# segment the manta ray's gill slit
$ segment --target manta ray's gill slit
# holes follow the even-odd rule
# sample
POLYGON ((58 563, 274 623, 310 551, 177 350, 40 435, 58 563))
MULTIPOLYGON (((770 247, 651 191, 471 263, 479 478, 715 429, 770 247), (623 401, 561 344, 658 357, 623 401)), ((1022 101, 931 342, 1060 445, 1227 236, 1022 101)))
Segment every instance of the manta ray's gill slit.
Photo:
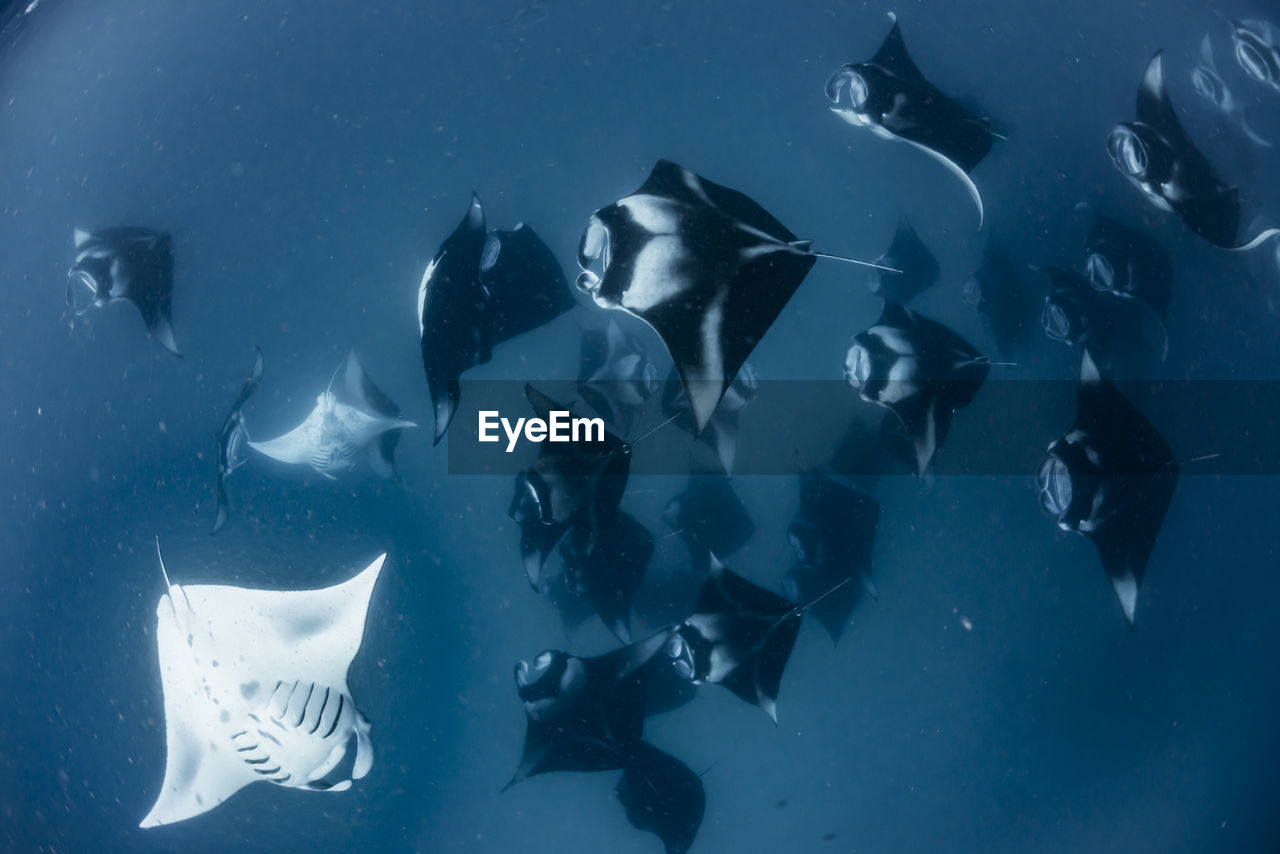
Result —
POLYGON ((324 697, 321 702, 321 707, 316 717, 316 722, 308 732, 309 735, 316 733, 323 719, 324 712, 327 707, 330 695, 330 688, 326 686, 324 697))
POLYGON ((254 772, 263 776, 267 776, 281 772, 281 767, 277 765, 274 768, 268 769, 253 768, 254 772))
POLYGON ((344 706, 345 696, 340 693, 337 711, 332 724, 330 728, 323 738, 326 739, 333 735, 336 730, 341 719, 344 706))
POLYGON ((313 682, 309 686, 307 697, 302 706, 297 723, 293 726, 297 727, 301 727, 305 718, 306 712, 315 688, 315 683, 313 682))

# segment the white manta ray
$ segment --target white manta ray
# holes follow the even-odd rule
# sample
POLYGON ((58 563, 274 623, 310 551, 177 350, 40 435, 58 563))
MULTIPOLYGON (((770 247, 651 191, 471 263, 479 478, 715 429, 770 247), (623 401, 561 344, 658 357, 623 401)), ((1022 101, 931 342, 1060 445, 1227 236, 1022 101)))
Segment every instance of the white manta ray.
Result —
POLYGON ((342 791, 367 774, 373 762, 368 721, 358 712, 347 685, 347 671, 361 644, 370 597, 385 559, 385 553, 349 581, 320 590, 270 591, 219 585, 171 585, 157 607, 157 638, 165 708, 167 759, 161 793, 140 827, 153 827, 185 820, 209 811, 249 784, 262 780, 300 789, 342 791))
POLYGON ((367 448, 370 467, 382 477, 394 477, 393 456, 400 430, 418 425, 399 417, 399 409, 365 375, 353 350, 346 361, 343 380, 344 400, 340 400, 332 385, 317 398, 316 406, 303 422, 285 434, 270 440, 248 443, 255 451, 282 462, 292 464, 307 464, 328 478, 335 479, 335 473, 349 471, 355 467, 358 453, 367 448))

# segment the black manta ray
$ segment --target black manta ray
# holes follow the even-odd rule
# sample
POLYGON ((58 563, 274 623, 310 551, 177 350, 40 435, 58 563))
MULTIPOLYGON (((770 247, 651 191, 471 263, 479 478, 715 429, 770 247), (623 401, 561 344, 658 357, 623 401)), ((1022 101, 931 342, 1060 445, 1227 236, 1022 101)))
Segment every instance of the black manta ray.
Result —
MULTIPOLYGON (((515 491, 508 515, 521 526, 521 551, 527 575, 534 589, 538 589, 542 565, 553 548, 572 527, 579 539, 574 548, 578 555, 590 554, 597 546, 601 533, 611 522, 623 495, 631 464, 631 445, 605 430, 603 442, 543 443, 533 467, 516 476, 515 491)), ((539 418, 549 419, 551 410, 568 411, 565 407, 527 385, 526 396, 539 418)))
POLYGON ((611 425, 624 434, 629 433, 637 415, 659 386, 657 371, 637 336, 623 331, 613 319, 604 330, 588 329, 582 333, 577 389, 582 398, 611 425))
POLYGON ((1042 316, 1042 325, 1046 335, 1052 340, 1072 346, 1079 345, 1089 351, 1097 362, 1112 367, 1117 363, 1133 363, 1144 350, 1159 352, 1162 359, 1168 348, 1163 324, 1153 310, 1140 300, 1122 296, 1114 291, 1096 288, 1089 278, 1075 271, 1052 267, 1038 268, 1050 279, 1051 287, 1045 298, 1042 316))
POLYGON ((1041 506, 1065 530, 1079 532, 1094 542, 1131 629, 1133 625, 1137 594, 1177 482, 1178 466, 1167 443, 1152 424, 1111 383, 1102 377, 1087 350, 1082 359, 1076 420, 1071 429, 1051 444, 1037 476, 1041 506))
POLYGON ((668 349, 690 402, 696 432, 702 432, 744 361, 786 305, 818 257, 837 257, 816 252, 748 196, 714 183, 670 161, 660 159, 638 191, 592 214, 579 245, 577 286, 601 308, 626 311, 653 327, 668 349))
POLYGON ((122 300, 132 303, 139 311, 151 336, 172 354, 180 356, 173 334, 171 318, 172 287, 174 268, 173 240, 170 234, 134 227, 118 227, 89 232, 79 229, 74 232, 76 255, 75 263, 69 270, 66 297, 68 306, 78 315, 84 315, 89 309, 122 300))
POLYGON ((878 269, 868 269, 868 288, 872 293, 889 301, 904 304, 936 283, 940 273, 940 267, 934 255, 920 238, 912 225, 905 217, 900 217, 893 241, 884 255, 877 259, 877 263, 903 271, 898 275, 886 276, 878 269))
POLYGON ((814 473, 802 473, 800 477, 801 495, 800 509, 788 532, 788 538, 795 555, 795 563, 784 581, 786 596, 793 601, 815 600, 808 610, 824 625, 833 642, 838 641, 864 591, 875 597, 875 588, 871 581, 871 554, 880 513, 879 503, 867 493, 830 477, 814 473), (841 584, 854 579, 856 584, 841 584))
POLYGON ((713 683, 722 685, 747 702, 758 706, 777 723, 776 704, 782 676, 799 631, 803 609, 731 571, 716 561, 702 587, 692 614, 674 630, 665 646, 679 676, 696 684, 713 683))
POLYGON ((662 404, 664 415, 677 416, 675 423, 694 434, 699 441, 709 446, 715 453, 724 472, 732 472, 736 455, 741 410, 756 397, 759 386, 759 378, 753 366, 748 362, 744 362, 725 393, 710 420, 700 431, 696 429, 688 397, 675 371, 664 385, 662 404))
POLYGON ((244 425, 242 408, 260 383, 263 375, 264 363, 261 351, 255 347, 256 359, 250 375, 246 380, 216 437, 217 443, 217 468, 216 493, 217 505, 215 522, 211 533, 216 534, 225 524, 228 518, 229 504, 226 488, 226 480, 233 471, 245 462, 244 448, 248 438, 244 425))
POLYGON ((856 127, 867 127, 880 137, 902 140, 915 146, 942 164, 963 183, 978 209, 980 228, 983 220, 983 206, 981 197, 969 174, 989 153, 997 135, 992 132, 989 119, 963 107, 926 79, 908 52, 895 15, 891 13, 892 27, 876 54, 866 62, 846 64, 828 79, 825 90, 833 112, 856 127))
POLYGON ((486 232, 484 210, 477 196, 473 194, 468 211, 451 236, 444 241, 422 277, 418 298, 422 358, 435 413, 435 444, 443 438, 460 399, 459 378, 464 371, 491 360, 493 347, 547 323, 571 309, 575 305, 557 259, 531 228, 521 222, 514 230, 486 232))
POLYGON ((665 645, 667 633, 660 633, 645 640, 594 658, 580 658, 561 651, 543 651, 532 664, 522 661, 515 666, 515 682, 527 716, 527 730, 522 759, 507 788, 531 776, 554 771, 604 771, 624 768, 635 758, 640 747, 643 731, 645 694, 642 673, 644 666, 665 645))
POLYGON ((756 529, 724 471, 705 471, 695 470, 690 473, 688 484, 683 492, 669 500, 664 511, 664 522, 682 537, 689 551, 694 571, 698 576, 709 570, 712 557, 723 561, 744 545, 756 529))
POLYGON ((1148 65, 1137 95, 1137 121, 1117 124, 1107 136, 1107 149, 1115 167, 1157 207, 1177 214, 1191 230, 1219 248, 1242 251, 1253 249, 1272 236, 1280 234, 1280 230, 1267 230, 1242 245, 1236 242, 1242 213, 1238 188, 1227 186, 1189 136, 1177 116, 1166 89, 1162 69, 1162 52, 1157 52, 1148 65))
POLYGON ((846 357, 846 379, 864 401, 878 404, 890 410, 900 421, 914 447, 916 474, 923 474, 948 433, 954 411, 969 404, 986 378, 990 367, 989 360, 947 327, 894 303, 886 302, 876 325, 855 336, 846 357))
POLYGON ((666 854, 686 854, 695 839, 705 812, 705 795, 701 778, 680 761, 642 741, 616 787, 616 797, 625 810, 629 823, 639 830, 655 834, 662 840, 666 854))
POLYGON ((1105 215, 1086 202, 1076 208, 1090 210, 1093 215, 1093 224, 1085 240, 1085 274, 1095 289, 1141 301, 1159 317, 1162 323, 1166 317, 1172 288, 1173 266, 1168 252, 1154 239, 1105 215))
POLYGON ((607 525, 601 530, 595 543, 590 543, 587 537, 573 530, 561 543, 560 550, 564 565, 565 583, 568 590, 587 599, 606 626, 623 643, 630 642, 630 617, 632 602, 654 555, 654 540, 648 529, 627 513, 616 511, 607 525))
POLYGON ((1280 93, 1280 41, 1271 23, 1263 20, 1231 21, 1234 55, 1239 65, 1250 78, 1280 93))
POLYGON ((1026 346, 1034 322, 1037 298, 1022 282, 1013 263, 1004 249, 992 238, 988 238, 981 265, 965 282, 962 291, 962 299, 978 311, 993 338, 1001 358, 1010 359, 1026 346))

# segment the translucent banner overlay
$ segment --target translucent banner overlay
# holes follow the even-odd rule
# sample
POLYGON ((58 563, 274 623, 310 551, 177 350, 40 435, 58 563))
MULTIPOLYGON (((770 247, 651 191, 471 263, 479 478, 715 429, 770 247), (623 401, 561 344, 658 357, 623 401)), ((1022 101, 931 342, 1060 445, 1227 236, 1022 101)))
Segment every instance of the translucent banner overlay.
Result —
MULTIPOLYGON (((902 461, 907 449, 896 417, 884 407, 864 401, 844 380, 790 381, 760 381, 752 399, 738 410, 736 431, 731 427, 731 407, 723 406, 700 441, 690 435, 687 413, 660 427, 676 411, 662 402, 679 394, 679 385, 659 383, 642 407, 618 406, 614 416, 594 409, 586 400, 639 400, 634 383, 595 383, 587 390, 570 381, 537 381, 529 384, 581 418, 604 417, 608 431, 634 444, 631 471, 638 475, 679 475, 731 461, 731 473, 739 475, 789 475, 804 469, 851 476, 910 474, 902 461)), ((1181 475, 1280 475, 1280 381, 1119 381, 1114 384, 1160 431, 1179 460, 1207 457, 1181 466, 1181 475)), ((1075 419, 1077 382, 990 380, 980 387, 971 405, 956 411, 931 469, 938 475, 1035 475, 1050 443, 1070 429, 1075 419)), ((523 430, 513 449, 501 424, 491 428, 500 441, 479 442, 479 412, 491 412, 490 422, 503 417, 513 429, 519 419, 537 416, 524 395, 526 383, 510 381, 462 381, 460 403, 447 435, 448 472, 460 475, 514 475, 530 467, 545 444, 528 441, 523 430)), ((599 444, 581 446, 598 452, 599 444)))

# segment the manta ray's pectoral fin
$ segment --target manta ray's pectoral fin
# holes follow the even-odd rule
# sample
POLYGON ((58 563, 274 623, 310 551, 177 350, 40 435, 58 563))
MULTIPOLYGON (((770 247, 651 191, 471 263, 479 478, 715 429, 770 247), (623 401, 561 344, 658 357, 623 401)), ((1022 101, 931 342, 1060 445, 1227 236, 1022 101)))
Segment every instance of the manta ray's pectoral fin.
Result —
POLYGON ((864 590, 872 599, 878 601, 878 590, 872 579, 869 575, 865 574, 861 576, 861 583, 864 590))
POLYGON ((897 137, 922 151, 937 162, 941 164, 962 183, 976 207, 978 215, 978 230, 980 231, 984 223, 984 208, 980 192, 971 178, 959 165, 941 153, 913 140, 897 137))
POLYGON ((182 355, 178 349, 174 335, 171 320, 165 316, 160 316, 155 319, 149 330, 151 334, 163 347, 174 355, 181 359, 182 355))
POLYGON ((1120 575, 1110 576, 1110 580, 1120 603, 1131 632, 1134 628, 1136 603, 1139 586, 1137 579, 1130 571, 1120 575))
POLYGON ((351 404, 364 411, 377 414, 385 418, 392 419, 398 418, 401 413, 399 408, 365 373, 354 349, 349 352, 344 373, 344 389, 347 399, 351 404))
POLYGON ((1257 235, 1246 243, 1236 247, 1225 247, 1228 251, 1241 252, 1245 252, 1250 251, 1260 246, 1271 239, 1280 235, 1280 228, 1270 228, 1257 235))
POLYGON ((210 751, 195 731, 178 722, 171 724, 167 721, 167 758, 164 781, 157 801, 138 825, 144 829, 174 823, 202 814, 225 801, 242 788, 261 778, 252 771, 253 767, 239 760, 229 743, 224 750, 210 751))

